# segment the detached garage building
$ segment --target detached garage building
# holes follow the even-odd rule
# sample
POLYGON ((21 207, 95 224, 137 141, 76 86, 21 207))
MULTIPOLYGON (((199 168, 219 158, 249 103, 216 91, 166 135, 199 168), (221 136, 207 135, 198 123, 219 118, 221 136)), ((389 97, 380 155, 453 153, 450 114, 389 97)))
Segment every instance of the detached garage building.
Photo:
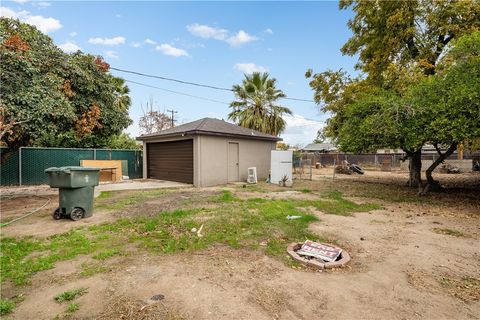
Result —
POLYGON ((144 163, 144 178, 158 179, 188 183, 201 187, 217 185, 240 181, 247 181, 247 167, 256 167, 258 179, 264 179, 268 177, 270 166, 271 151, 276 149, 276 142, 282 140, 281 138, 225 122, 221 120, 209 118, 205 118, 156 133, 138 137, 137 140, 143 141, 144 163))

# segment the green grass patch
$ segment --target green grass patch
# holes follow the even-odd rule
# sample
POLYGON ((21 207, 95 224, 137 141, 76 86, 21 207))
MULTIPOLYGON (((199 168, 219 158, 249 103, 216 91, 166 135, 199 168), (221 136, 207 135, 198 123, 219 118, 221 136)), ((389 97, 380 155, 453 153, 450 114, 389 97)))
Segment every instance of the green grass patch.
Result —
POLYGON ((414 188, 409 188, 382 184, 370 183, 369 184, 363 183, 351 183, 349 193, 351 196, 383 200, 390 203, 409 203, 434 204, 437 200, 424 196, 418 196, 418 190, 414 188))
POLYGON ((113 194, 113 191, 103 191, 97 196, 96 200, 99 200, 111 198, 113 194))
MULTIPOLYGON (((117 255, 121 255, 125 246, 130 243, 154 253, 169 254, 184 251, 200 250, 214 244, 223 244, 236 248, 243 248, 255 250, 263 250, 268 254, 286 262, 285 247, 292 242, 302 242, 306 239, 324 241, 321 237, 308 231, 309 223, 319 220, 304 208, 315 207, 326 213, 344 215, 349 215, 353 212, 377 209, 381 207, 373 204, 357 204, 343 198, 340 192, 331 192, 316 200, 274 199, 251 198, 243 200, 228 190, 223 190, 213 201, 214 207, 160 212, 152 217, 143 216, 131 218, 122 218, 112 222, 80 228, 44 239, 24 238, 19 239, 3 238, 0 244, 1 281, 8 279, 19 285, 27 283, 31 275, 37 272, 53 268, 56 262, 73 259, 81 255, 91 255, 94 260, 81 265, 81 275, 86 277, 107 271, 102 261, 117 255), (203 226, 200 237, 192 229, 199 229, 203 226), (289 216, 301 216, 301 219, 287 220, 289 216), (261 242, 266 242, 267 246, 259 246, 261 242)), ((161 194, 160 190, 134 196, 138 199, 161 194)), ((128 199, 133 200, 128 193, 128 199)), ((205 199, 211 203, 212 199, 205 199)))
POLYGON ((171 190, 165 189, 154 189, 152 190, 124 191, 110 191, 102 192, 97 198, 95 202, 95 208, 109 210, 121 210, 129 206, 144 202, 164 195, 172 191, 171 190), (122 196, 117 196, 116 192, 123 193, 122 196), (112 201, 114 197, 118 197, 115 201, 112 201))
POLYGON ((462 232, 460 231, 447 228, 434 228, 433 230, 435 233, 448 235, 458 237, 466 237, 466 235, 462 232))
POLYGON ((11 313, 14 309, 16 305, 14 301, 9 299, 0 299, 0 315, 6 315, 11 313))
POLYGON ((80 296, 81 296, 88 292, 88 289, 83 287, 81 288, 75 289, 66 291, 54 297, 54 300, 60 303, 73 300, 80 296))
POLYGON ((229 202, 238 201, 239 199, 233 195, 233 193, 229 190, 221 190, 221 191, 220 195, 213 196, 209 199, 212 201, 215 202, 229 202))
POLYGON ((71 302, 68 306, 65 312, 68 314, 72 314, 79 310, 80 308, 80 307, 79 303, 75 302, 71 302))
POLYGON ((366 204, 358 204, 352 201, 343 198, 342 194, 337 191, 332 191, 325 194, 326 200, 317 200, 312 203, 315 208, 327 214, 332 214, 344 216, 351 216, 355 212, 366 212, 382 208, 380 205, 368 203, 366 204))
POLYGON ((116 255, 122 255, 123 253, 117 248, 111 248, 113 249, 109 249, 99 252, 91 257, 94 259, 101 260, 105 260, 116 255))
POLYGON ((79 274, 84 277, 88 277, 92 276, 96 274, 103 273, 107 271, 106 267, 99 263, 91 262, 93 263, 87 262, 85 262, 81 264, 81 268, 82 270, 79 274))
POLYGON ((304 189, 299 190, 300 192, 305 193, 312 193, 312 190, 311 190, 307 188, 302 188, 304 189))

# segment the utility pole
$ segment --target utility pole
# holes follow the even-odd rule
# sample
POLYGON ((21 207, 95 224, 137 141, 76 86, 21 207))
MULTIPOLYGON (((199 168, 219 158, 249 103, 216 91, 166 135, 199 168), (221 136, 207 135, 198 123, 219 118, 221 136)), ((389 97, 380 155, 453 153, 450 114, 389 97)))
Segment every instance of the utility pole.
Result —
POLYGON ((175 122, 174 118, 174 114, 178 113, 179 112, 172 109, 170 110, 171 109, 166 109, 168 110, 166 111, 171 113, 171 125, 173 129, 174 125, 174 121, 175 122))

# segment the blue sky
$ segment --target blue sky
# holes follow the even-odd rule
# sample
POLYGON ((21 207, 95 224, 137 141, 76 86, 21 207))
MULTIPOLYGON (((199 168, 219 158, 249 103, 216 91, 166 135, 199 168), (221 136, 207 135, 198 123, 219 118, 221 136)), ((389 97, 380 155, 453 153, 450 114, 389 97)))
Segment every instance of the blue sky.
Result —
MULTIPOLYGON (((341 55, 340 48, 351 35, 346 23, 353 13, 349 11, 339 11, 337 2, 126 2, 106 1, 102 2, 32 1, 2 1, 1 15, 17 18, 34 25, 54 39, 55 43, 68 52, 78 48, 85 52, 102 55, 113 67, 229 88, 242 80, 244 72, 267 71, 278 80, 278 85, 289 97, 312 99, 312 91, 304 74, 309 67, 317 71, 342 68, 352 74, 356 58, 341 55)), ((234 98, 232 93, 196 87, 112 71, 125 79, 223 102, 217 103, 129 83, 133 102, 129 112, 135 124, 125 130, 135 136, 139 135, 138 120, 151 97, 154 101, 157 109, 176 109, 179 124, 208 116, 227 120, 229 109, 228 104, 234 98)), ((327 116, 321 113, 315 103, 281 100, 282 104, 291 108, 294 113, 294 117, 287 117, 287 129, 282 136, 287 143, 304 145, 312 141, 327 116)))

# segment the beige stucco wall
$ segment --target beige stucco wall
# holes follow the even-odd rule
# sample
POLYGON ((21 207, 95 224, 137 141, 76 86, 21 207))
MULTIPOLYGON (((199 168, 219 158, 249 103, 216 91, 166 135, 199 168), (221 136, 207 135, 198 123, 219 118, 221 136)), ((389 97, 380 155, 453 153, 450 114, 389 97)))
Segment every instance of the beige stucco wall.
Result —
POLYGON ((239 173, 240 181, 246 181, 248 167, 256 167, 258 179, 262 180, 267 178, 270 170, 270 164, 271 150, 275 150, 276 146, 275 142, 261 140, 241 139, 224 137, 208 136, 197 136, 197 145, 198 149, 196 154, 198 161, 198 170, 195 170, 195 174, 194 181, 197 181, 196 186, 210 186, 223 184, 227 184, 228 174, 228 142, 234 142, 239 144, 239 173))
MULTIPOLYGON (((211 136, 205 135, 197 135, 193 137, 194 169, 194 186, 202 187, 219 185, 227 183, 228 175, 228 142, 236 142, 239 146, 239 171, 240 181, 246 181, 248 167, 256 167, 258 179, 262 180, 267 178, 270 170, 270 164, 271 150, 275 150, 277 143, 270 141, 211 136)), ((174 138, 166 139, 159 139, 149 140, 143 143, 144 150, 143 165, 144 178, 146 178, 147 172, 147 164, 146 143, 180 140, 184 140, 186 138, 174 138)))

